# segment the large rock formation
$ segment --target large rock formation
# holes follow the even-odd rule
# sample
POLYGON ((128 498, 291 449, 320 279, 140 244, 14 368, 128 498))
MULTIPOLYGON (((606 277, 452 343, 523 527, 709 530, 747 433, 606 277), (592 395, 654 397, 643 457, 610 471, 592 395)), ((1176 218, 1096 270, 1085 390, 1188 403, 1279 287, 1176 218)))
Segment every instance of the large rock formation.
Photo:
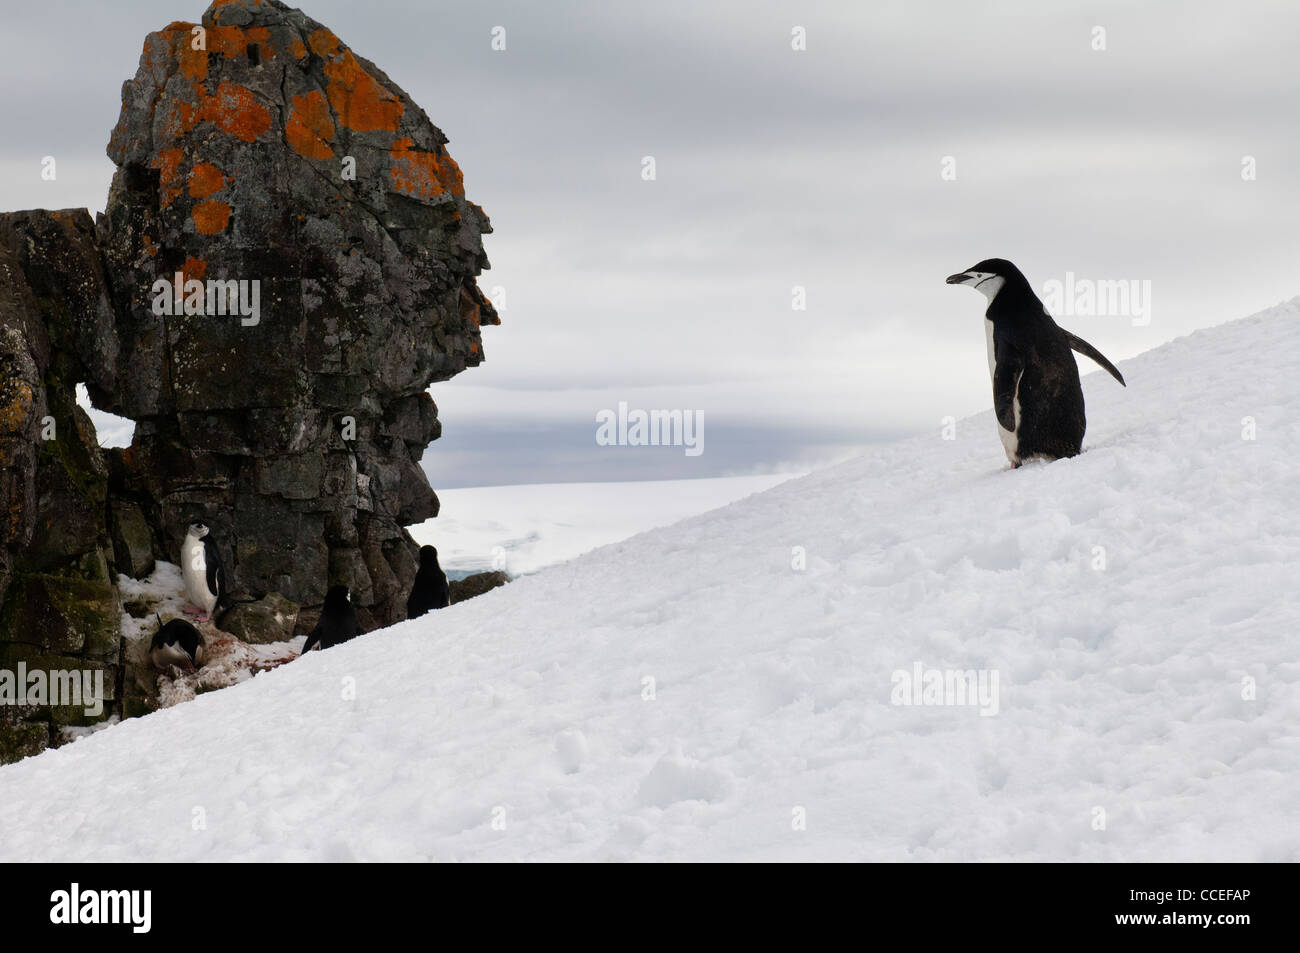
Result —
POLYGON ((138 421, 136 442, 114 473, 114 490, 141 504, 164 540, 178 544, 189 521, 203 516, 226 547, 234 599, 252 599, 276 590, 301 605, 319 604, 332 581, 348 584, 370 625, 399 620, 416 566, 415 549, 403 527, 437 515, 439 505, 418 461, 441 427, 426 387, 481 361, 479 324, 497 320, 474 280, 487 263, 480 236, 490 228, 483 212, 465 198, 459 169, 445 149, 446 138, 395 83, 317 22, 276 2, 214 3, 200 24, 176 23, 147 38, 138 74, 124 86, 122 112, 108 151, 118 168, 98 231, 107 264, 120 348, 116 389, 98 394, 97 406, 138 421), (156 280, 157 279, 260 281, 258 323, 231 316, 154 314, 156 280))
POLYGON ((482 361, 480 325, 498 323, 475 278, 488 265, 480 237, 491 229, 483 210, 468 200, 445 136, 390 78, 305 14, 272 0, 216 0, 197 24, 176 22, 146 39, 137 75, 124 84, 122 112, 107 149, 117 168, 105 211, 93 226, 84 211, 0 215, 0 502, 6 506, 0 540, 0 668, 7 648, 59 628, 33 622, 34 598, 54 603, 53 576, 102 587, 85 602, 115 612, 114 573, 146 574, 156 558, 177 563, 185 526, 200 518, 215 529, 236 602, 253 602, 275 592, 311 615, 332 583, 348 584, 368 628, 399 620, 415 572, 418 549, 404 527, 438 514, 438 501, 418 461, 441 427, 426 388, 482 361), (137 421, 132 447, 102 454, 73 396, 76 383, 85 382, 95 406, 137 421), (41 421, 54 419, 59 439, 41 440, 41 421))

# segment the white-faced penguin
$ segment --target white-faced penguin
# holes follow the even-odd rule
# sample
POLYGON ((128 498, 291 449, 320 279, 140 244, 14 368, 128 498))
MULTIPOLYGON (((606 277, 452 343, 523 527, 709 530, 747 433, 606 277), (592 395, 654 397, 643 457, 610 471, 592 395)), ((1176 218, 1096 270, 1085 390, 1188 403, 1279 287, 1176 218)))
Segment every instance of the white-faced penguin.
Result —
POLYGON ((224 595, 226 583, 217 548, 206 525, 200 522, 190 525, 181 551, 182 571, 188 597, 197 611, 185 610, 187 614, 196 615, 199 622, 209 621, 218 603, 224 595))
POLYGON ((1002 259, 986 259, 966 271, 947 277, 947 283, 969 285, 984 294, 988 301, 985 319, 989 366, 999 433, 1006 455, 1014 468, 1033 458, 1055 459, 1079 454, 1086 426, 1084 401, 1073 350, 1088 356, 1124 384, 1123 377, 1110 361, 1088 343, 1058 326, 1015 264, 1002 259))
POLYGON ((445 573, 440 567, 436 548, 430 545, 424 545, 420 551, 420 563, 407 604, 408 619, 413 619, 423 615, 431 610, 447 607, 450 603, 448 580, 445 573))
POLYGON ((326 595, 318 622, 306 641, 300 654, 304 654, 315 647, 328 648, 349 640, 362 633, 358 617, 350 601, 349 589, 345 586, 337 585, 330 588, 326 595))
POLYGON ((201 633, 187 620, 176 618, 163 625, 159 617, 159 629, 152 639, 150 647, 150 660, 159 671, 167 672, 174 667, 190 673, 203 663, 205 645, 201 633))

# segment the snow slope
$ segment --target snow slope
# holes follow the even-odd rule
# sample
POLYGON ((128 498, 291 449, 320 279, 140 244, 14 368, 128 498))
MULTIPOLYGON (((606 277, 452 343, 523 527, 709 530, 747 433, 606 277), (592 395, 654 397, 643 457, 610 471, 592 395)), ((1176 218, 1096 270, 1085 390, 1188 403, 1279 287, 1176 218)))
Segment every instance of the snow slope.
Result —
MULTIPOLYGON (((708 514, 588 554, 422 620, 402 624, 0 770, 0 858, 5 860, 238 859, 262 860, 481 859, 1300 860, 1300 593, 1300 299, 1249 319, 1195 334, 1124 363, 1127 390, 1099 371, 1084 380, 1091 428, 1082 457, 1006 472, 991 412, 958 423, 955 441, 929 436, 891 445, 708 514), (891 705, 894 673, 915 665, 997 670, 999 712, 986 718, 973 707, 891 705), (794 546, 806 548, 807 570, 791 569, 794 546), (1243 440, 1244 417, 1254 418, 1257 439, 1243 440)), ((974 331, 970 359, 983 361, 983 337, 974 331)))
POLYGON ((418 543, 436 545, 443 568, 453 574, 501 568, 513 575, 529 573, 570 559, 601 546, 708 511, 792 479, 793 473, 684 480, 540 484, 438 490, 441 507, 439 516, 409 529, 418 543))

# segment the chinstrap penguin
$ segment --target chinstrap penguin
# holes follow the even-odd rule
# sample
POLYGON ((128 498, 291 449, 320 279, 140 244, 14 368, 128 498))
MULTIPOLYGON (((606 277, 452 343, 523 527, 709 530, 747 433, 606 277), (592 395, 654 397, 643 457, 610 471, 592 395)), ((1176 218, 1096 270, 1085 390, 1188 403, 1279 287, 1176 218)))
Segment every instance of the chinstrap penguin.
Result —
POLYGON ((430 545, 424 545, 420 551, 420 563, 407 604, 408 619, 414 619, 432 610, 446 607, 450 604, 448 580, 445 573, 440 567, 436 548, 430 545))
POLYGON ((1017 266, 1004 259, 988 259, 946 279, 947 284, 965 284, 983 293, 988 301, 985 320, 989 370, 992 381, 999 435, 1012 468, 1034 458, 1055 459, 1079 454, 1086 426, 1085 409, 1077 365, 1071 350, 1087 355, 1125 385, 1124 379, 1115 366, 1094 347, 1056 324, 1017 266))
POLYGON ((185 613, 198 616, 196 621, 203 622, 211 620, 216 607, 225 594, 225 579, 216 545, 207 526, 200 521, 190 525, 181 552, 183 576, 187 595, 197 610, 185 609, 185 613))
POLYGON ((158 616, 159 627, 150 644, 150 659, 157 670, 166 672, 174 667, 190 673, 203 663, 205 644, 201 633, 189 622, 183 619, 173 619, 164 625, 158 616))
POLYGON ((300 654, 305 654, 318 644, 321 649, 332 647, 362 634, 361 627, 356 612, 351 603, 347 586, 337 585, 330 588, 326 595, 318 622, 306 641, 300 654))

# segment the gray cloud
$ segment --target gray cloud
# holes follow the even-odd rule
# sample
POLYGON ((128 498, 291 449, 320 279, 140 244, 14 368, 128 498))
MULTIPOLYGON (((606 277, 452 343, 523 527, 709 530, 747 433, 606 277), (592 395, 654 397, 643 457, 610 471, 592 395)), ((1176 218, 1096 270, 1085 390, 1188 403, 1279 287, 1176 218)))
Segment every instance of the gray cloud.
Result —
MULTIPOLYGON (((1267 2, 1213 3, 768 3, 329 3, 304 7, 399 82, 449 135, 471 197, 487 209, 498 231, 486 241, 494 266, 482 283, 507 290, 504 326, 485 331, 486 365, 434 388, 449 434, 425 454, 435 485, 514 482, 534 468, 540 480, 679 475, 680 461, 635 452, 613 465, 589 443, 592 412, 619 400, 712 413, 719 455, 706 465, 731 470, 823 456, 826 449, 923 429, 990 404, 977 297, 943 285, 943 276, 993 254, 1015 259, 1037 285, 1073 270, 1079 277, 1150 280, 1154 312, 1147 328, 1116 317, 1060 318, 1117 360, 1184 333, 1249 313, 1296 294, 1297 239, 1287 212, 1300 197, 1300 137, 1291 121, 1300 87, 1292 62, 1300 11, 1267 2), (790 51, 791 26, 807 27, 808 52, 790 51), (508 51, 490 50, 489 29, 506 26, 508 51), (641 156, 656 156, 658 181, 640 180, 641 156), (1259 181, 1241 181, 1242 156, 1257 157, 1259 181), (807 287, 808 311, 791 311, 791 286, 807 287), (957 181, 940 180, 940 159, 956 158, 957 181), (1089 48, 1093 26, 1106 28, 1107 51, 1089 48)), ((133 74, 145 32, 200 13, 200 5, 149 1, 124 6, 66 2, 10 10, 0 45, 0 81, 15 92, 0 105, 0 207, 102 205, 112 169, 102 151, 118 111, 120 82, 133 74), (52 153, 61 163, 58 183, 39 181, 39 158, 52 153)))

